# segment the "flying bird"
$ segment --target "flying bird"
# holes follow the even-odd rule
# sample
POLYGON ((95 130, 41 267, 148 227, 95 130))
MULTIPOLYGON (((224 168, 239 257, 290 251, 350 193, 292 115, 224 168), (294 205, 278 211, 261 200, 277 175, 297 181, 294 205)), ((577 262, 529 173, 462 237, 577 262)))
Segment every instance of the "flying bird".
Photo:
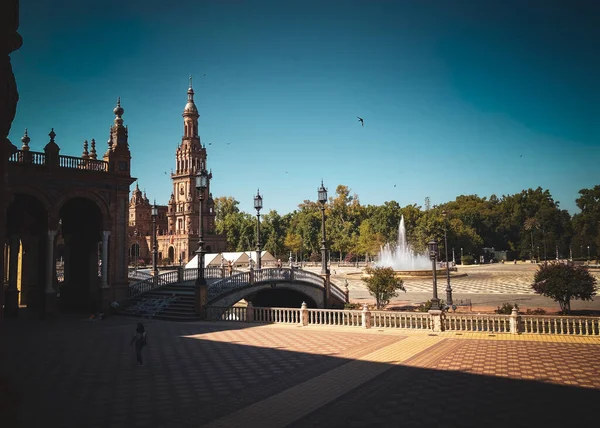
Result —
POLYGON ((364 122, 363 118, 359 117, 357 117, 359 122, 361 122, 361 124, 364 128, 364 122))
POLYGON ((394 184, 394 187, 396 187, 396 184, 394 184))

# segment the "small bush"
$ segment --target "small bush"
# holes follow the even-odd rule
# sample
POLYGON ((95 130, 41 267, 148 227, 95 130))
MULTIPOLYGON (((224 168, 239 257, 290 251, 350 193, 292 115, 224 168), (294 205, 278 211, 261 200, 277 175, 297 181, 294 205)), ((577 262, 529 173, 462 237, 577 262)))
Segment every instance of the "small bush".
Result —
MULTIPOLYGON (((432 304, 431 300, 428 300, 428 301, 422 304, 417 307, 417 311, 422 312, 427 312, 432 309, 431 308, 432 304)), ((444 300, 440 300, 439 305, 440 303, 440 308, 444 308, 446 306, 444 300)))
POLYGON ((464 265, 471 265, 474 263, 474 259, 473 256, 470 255, 466 255, 461 258, 461 263, 464 265))
POLYGON ((503 303, 502 306, 498 306, 496 311, 494 311, 498 314, 504 314, 509 315, 512 313, 512 309, 514 308, 519 309, 517 304, 503 303))
POLYGON ((527 309, 526 314, 527 315, 544 315, 547 313, 546 310, 545 310, 541 308, 537 308, 535 309, 527 309))
POLYGON ((353 302, 349 302, 351 303, 345 303, 344 305, 344 309, 349 310, 357 310, 362 309, 362 308, 361 304, 353 302))

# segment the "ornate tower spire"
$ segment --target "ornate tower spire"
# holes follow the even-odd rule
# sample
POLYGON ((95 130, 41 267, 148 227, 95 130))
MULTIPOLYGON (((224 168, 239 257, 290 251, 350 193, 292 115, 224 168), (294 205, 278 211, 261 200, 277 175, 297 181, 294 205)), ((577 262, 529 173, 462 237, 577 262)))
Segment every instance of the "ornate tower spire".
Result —
POLYGON ((116 106, 113 110, 115 117, 113 126, 111 126, 109 143, 108 141, 109 148, 104 156, 104 160, 109 162, 109 171, 117 172, 123 175, 130 175, 130 167, 131 155, 128 143, 128 129, 123 125, 123 121, 122 117, 124 110, 121 105, 120 97, 118 97, 116 106))
POLYGON ((86 139, 83 144, 83 148, 82 159, 89 159, 88 145, 88 141, 86 139))
POLYGON ((27 128, 26 127, 24 134, 24 135, 21 139, 22 143, 23 143, 22 147, 22 151, 29 151, 30 149, 29 145, 30 139, 28 136, 27 128))
POLYGON ((95 139, 92 139, 91 142, 91 149, 90 153, 89 158, 95 160, 97 159, 96 144, 95 139))
POLYGON ((190 74, 190 80, 189 87, 187 93, 187 101, 182 115, 184 119, 184 139, 198 138, 198 123, 199 113, 194 101, 194 91, 192 85, 192 77, 190 74))

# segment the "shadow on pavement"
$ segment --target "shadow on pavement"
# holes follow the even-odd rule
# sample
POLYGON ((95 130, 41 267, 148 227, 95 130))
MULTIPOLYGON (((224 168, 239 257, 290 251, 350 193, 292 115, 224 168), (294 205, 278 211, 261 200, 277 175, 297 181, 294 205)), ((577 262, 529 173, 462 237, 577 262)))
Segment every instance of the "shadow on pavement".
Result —
MULTIPOLYGON (((51 321, 13 321, 0 325, 0 424, 1 428, 50 426, 73 427, 111 426, 197 427, 220 418, 300 384, 405 338, 401 336, 328 331, 305 328, 266 329, 253 324, 231 323, 180 323, 145 320, 150 342, 145 352, 145 367, 137 367, 129 341, 138 319, 126 317, 114 317, 101 321, 62 319, 51 321)), ((581 426, 591 420, 594 407, 600 400, 599 389, 563 386, 537 381, 528 381, 390 364, 388 370, 298 419, 291 425, 296 427, 377 426, 581 426)), ((599 377, 600 364, 595 357, 580 375, 599 377)), ((520 367, 543 367, 544 361, 518 361, 520 367)), ((243 424, 248 427, 265 426, 259 416, 243 424)), ((446 342, 442 341, 430 349, 441 353, 446 342)), ((358 365, 365 369, 377 363, 363 361, 358 365)), ((507 357, 499 354, 485 356, 490 359, 507 357)), ((317 388, 313 393, 318 396, 322 392, 317 388)))

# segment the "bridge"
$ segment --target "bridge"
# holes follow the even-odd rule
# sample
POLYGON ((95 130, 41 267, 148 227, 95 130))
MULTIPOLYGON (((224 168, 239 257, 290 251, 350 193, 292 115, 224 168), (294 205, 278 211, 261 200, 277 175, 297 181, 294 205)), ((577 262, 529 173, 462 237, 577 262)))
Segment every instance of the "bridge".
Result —
MULTIPOLYGON (((328 278, 311 272, 295 268, 269 268, 246 271, 234 271, 231 276, 226 274, 226 270, 219 267, 206 267, 203 274, 207 280, 206 306, 230 307, 242 299, 256 303, 256 306, 296 306, 297 302, 306 301, 311 308, 343 308, 348 299, 347 292, 330 282, 328 278)), ((162 312, 168 312, 169 305, 178 306, 181 317, 186 310, 185 318, 193 318, 195 285, 198 273, 196 268, 180 269, 163 273, 155 277, 131 272, 129 277, 144 278, 129 285, 129 298, 123 303, 131 305, 139 302, 141 306, 151 307, 151 310, 140 310, 134 313, 154 316, 162 312), (149 304, 142 303, 145 298, 152 300, 149 304)))

